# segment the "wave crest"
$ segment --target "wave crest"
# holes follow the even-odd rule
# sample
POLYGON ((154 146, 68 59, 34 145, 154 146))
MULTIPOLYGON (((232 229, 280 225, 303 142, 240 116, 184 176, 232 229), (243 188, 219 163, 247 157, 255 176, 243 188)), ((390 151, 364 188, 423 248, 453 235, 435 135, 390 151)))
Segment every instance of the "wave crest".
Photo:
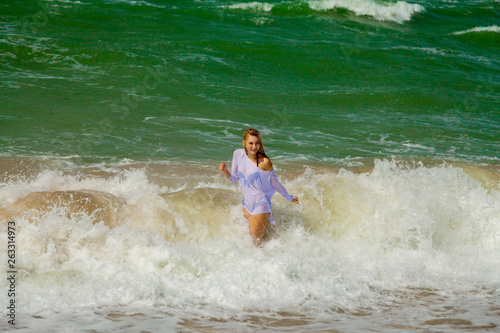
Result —
POLYGON ((389 21, 396 22, 401 24, 410 20, 414 14, 425 11, 424 7, 418 4, 413 4, 403 1, 398 1, 397 3, 381 2, 377 2, 373 0, 304 0, 297 2, 282 2, 278 4, 273 4, 262 2, 238 3, 226 7, 232 9, 250 10, 262 12, 271 12, 279 8, 286 7, 287 11, 294 12, 303 12, 305 4, 311 11, 326 11, 339 8, 349 10, 359 16, 370 16, 380 21, 389 21))
POLYGON ((500 27, 493 25, 494 26, 484 27, 477 27, 469 29, 464 31, 455 32, 452 34, 456 35, 460 35, 474 33, 486 33, 491 32, 496 33, 500 33, 500 27))
POLYGON ((410 20, 414 14, 426 10, 421 5, 408 3, 404 1, 399 1, 395 4, 386 2, 378 3, 372 0, 313 0, 308 1, 310 8, 317 10, 330 10, 336 8, 344 8, 349 10, 360 16, 370 16, 380 21, 392 21, 400 24, 410 20))

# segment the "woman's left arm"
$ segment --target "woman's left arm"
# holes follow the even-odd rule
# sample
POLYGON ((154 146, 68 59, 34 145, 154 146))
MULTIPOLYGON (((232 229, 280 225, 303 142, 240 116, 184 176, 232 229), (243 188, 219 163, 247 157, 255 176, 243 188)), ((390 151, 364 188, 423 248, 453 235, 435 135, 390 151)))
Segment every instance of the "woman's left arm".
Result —
POLYGON ((290 195, 283 185, 280 183, 276 175, 273 170, 273 174, 271 176, 271 183, 272 187, 286 199, 291 202, 298 203, 299 201, 298 197, 296 196, 290 195))

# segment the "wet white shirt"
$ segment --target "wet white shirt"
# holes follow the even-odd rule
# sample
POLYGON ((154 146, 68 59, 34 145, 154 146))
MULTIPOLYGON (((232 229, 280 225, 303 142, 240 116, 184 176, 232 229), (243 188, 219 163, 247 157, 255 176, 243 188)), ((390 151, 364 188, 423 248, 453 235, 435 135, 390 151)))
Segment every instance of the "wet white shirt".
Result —
POLYGON ((258 168, 250 159, 246 154, 244 149, 239 149, 234 152, 233 157, 230 176, 229 180, 234 184, 239 183, 243 193, 243 204, 250 215, 265 213, 270 213, 270 222, 274 224, 271 206, 271 199, 276 191, 289 201, 293 200, 294 196, 290 195, 284 187, 280 183, 274 171, 268 171, 258 168))

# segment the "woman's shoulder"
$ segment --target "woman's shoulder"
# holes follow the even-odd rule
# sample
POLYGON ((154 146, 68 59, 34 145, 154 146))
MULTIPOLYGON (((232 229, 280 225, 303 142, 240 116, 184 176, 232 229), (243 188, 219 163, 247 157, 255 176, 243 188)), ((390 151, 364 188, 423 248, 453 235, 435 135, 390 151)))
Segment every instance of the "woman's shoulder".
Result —
POLYGON ((245 154, 245 152, 243 148, 239 149, 238 149, 233 152, 233 156, 242 156, 240 155, 245 154))
POLYGON ((259 161, 259 168, 260 168, 266 171, 272 171, 273 169, 272 163, 270 159, 266 156, 264 156, 262 161, 259 161))

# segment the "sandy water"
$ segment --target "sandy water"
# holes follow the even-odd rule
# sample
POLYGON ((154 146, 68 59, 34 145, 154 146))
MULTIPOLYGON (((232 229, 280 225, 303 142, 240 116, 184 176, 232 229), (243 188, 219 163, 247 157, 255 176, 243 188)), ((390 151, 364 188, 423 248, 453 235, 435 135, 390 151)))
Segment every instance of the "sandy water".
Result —
MULTIPOLYGON (((17 274, 18 331, 28 332, 39 326, 54 331, 80 332, 141 331, 215 331, 240 332, 261 331, 429 331, 450 332, 458 329, 473 331, 496 330, 500 319, 499 287, 500 173, 498 167, 442 164, 389 160, 364 160, 364 166, 337 168, 315 164, 298 166, 284 163, 277 171, 287 190, 301 198, 301 205, 291 206, 284 198, 274 197, 273 204, 277 226, 268 228, 263 248, 253 247, 242 213, 239 189, 231 184, 218 172, 216 163, 185 166, 174 163, 135 163, 101 164, 82 168, 48 162, 31 162, 3 159, 4 171, 0 192, 2 221, 16 220, 18 249, 17 274)), ((1 246, 6 248, 7 233, 2 229, 1 246)), ((4 322, 2 328, 13 329, 4 322)))

